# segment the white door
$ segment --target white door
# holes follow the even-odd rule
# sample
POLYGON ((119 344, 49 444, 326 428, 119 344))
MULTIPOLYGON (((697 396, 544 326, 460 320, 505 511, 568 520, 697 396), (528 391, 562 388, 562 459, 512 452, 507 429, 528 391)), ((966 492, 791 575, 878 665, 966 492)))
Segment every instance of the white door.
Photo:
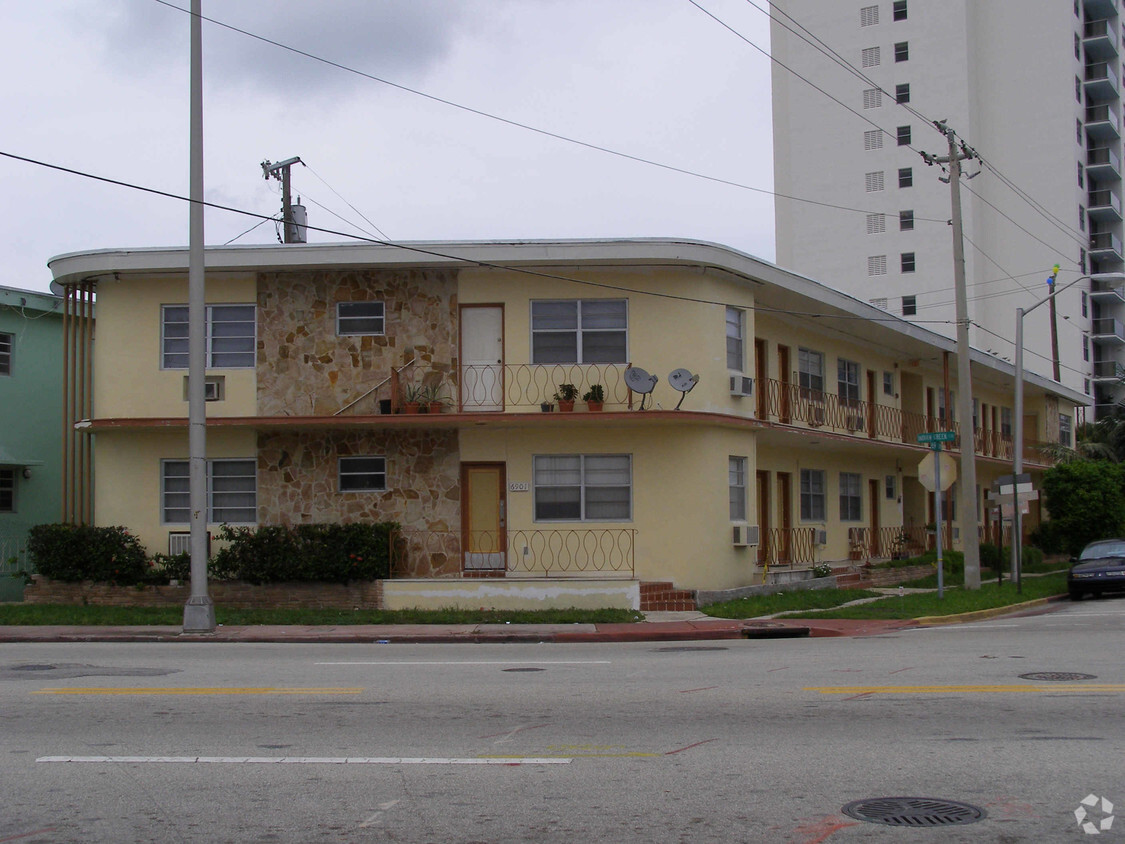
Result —
POLYGON ((503 347, 503 310, 501 306, 461 307, 461 406, 464 411, 502 411, 504 406, 503 347))

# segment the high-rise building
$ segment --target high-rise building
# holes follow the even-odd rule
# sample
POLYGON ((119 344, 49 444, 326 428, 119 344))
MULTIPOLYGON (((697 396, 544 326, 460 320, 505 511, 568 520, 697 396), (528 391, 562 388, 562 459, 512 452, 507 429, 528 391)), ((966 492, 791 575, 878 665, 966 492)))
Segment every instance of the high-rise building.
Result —
MULTIPOLYGON (((1121 183, 1122 33, 1120 0, 879 0, 776 0, 772 26, 773 82, 777 263, 953 337, 956 329, 948 172, 926 163, 922 154, 948 155, 947 140, 932 123, 943 120, 979 158, 963 161, 962 199, 971 344, 1010 361, 1014 354, 1016 309, 1030 307, 1051 292, 1046 282, 1055 263, 1061 266, 1055 289, 1082 278, 1056 297, 1057 354, 1060 383, 1092 396, 1100 414, 1125 401, 1125 282, 1084 277, 1123 269, 1121 183)), ((1049 308, 1044 304, 1025 317, 1025 367, 1051 378, 1055 366, 1049 308)))

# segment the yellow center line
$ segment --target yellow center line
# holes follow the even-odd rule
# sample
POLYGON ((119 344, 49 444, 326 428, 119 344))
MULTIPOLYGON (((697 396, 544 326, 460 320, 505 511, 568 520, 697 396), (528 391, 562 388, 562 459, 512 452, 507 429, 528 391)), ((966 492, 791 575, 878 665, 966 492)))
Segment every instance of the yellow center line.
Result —
POLYGON ((49 695, 296 695, 311 694, 315 695, 358 694, 364 690, 359 687, 320 687, 298 688, 254 687, 71 687, 42 689, 31 693, 49 695))
MULTIPOLYGON (((621 752, 617 753, 572 753, 563 755, 549 754, 540 754, 535 758, 550 759, 600 758, 656 758, 666 755, 662 753, 642 752, 621 752)), ((477 756, 477 758, 488 759, 516 759, 525 757, 517 756, 491 754, 477 756)))
POLYGON ((963 693, 1064 693, 1087 692, 1125 692, 1125 684, 1059 684, 1050 686, 1030 685, 940 685, 918 686, 882 686, 804 687, 803 691, 812 691, 824 694, 845 694, 850 695, 873 694, 963 693))

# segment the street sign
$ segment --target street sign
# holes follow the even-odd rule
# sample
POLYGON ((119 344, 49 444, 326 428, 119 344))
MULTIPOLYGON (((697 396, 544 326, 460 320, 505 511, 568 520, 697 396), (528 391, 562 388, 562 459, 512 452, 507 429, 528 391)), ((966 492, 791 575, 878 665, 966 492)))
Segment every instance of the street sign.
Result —
POLYGON ((937 431, 924 433, 917 435, 916 440, 919 444, 930 444, 930 445, 947 442, 953 442, 956 438, 955 432, 951 431, 937 431))
POLYGON ((949 489, 957 478, 957 469, 956 462, 952 455, 946 452, 932 451, 923 458, 918 465, 918 480, 929 492, 942 491, 949 489), (941 489, 936 491, 937 460, 940 460, 940 477, 941 489))

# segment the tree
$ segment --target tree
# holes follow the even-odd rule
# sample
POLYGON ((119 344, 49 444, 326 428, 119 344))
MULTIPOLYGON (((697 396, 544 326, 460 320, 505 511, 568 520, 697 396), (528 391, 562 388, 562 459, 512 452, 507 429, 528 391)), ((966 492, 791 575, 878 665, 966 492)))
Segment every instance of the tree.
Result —
POLYGON ((1050 521, 1044 526, 1068 553, 1076 555, 1088 542, 1125 534, 1125 464, 1086 460, 1076 460, 1053 467, 1044 474, 1043 491, 1050 521))

